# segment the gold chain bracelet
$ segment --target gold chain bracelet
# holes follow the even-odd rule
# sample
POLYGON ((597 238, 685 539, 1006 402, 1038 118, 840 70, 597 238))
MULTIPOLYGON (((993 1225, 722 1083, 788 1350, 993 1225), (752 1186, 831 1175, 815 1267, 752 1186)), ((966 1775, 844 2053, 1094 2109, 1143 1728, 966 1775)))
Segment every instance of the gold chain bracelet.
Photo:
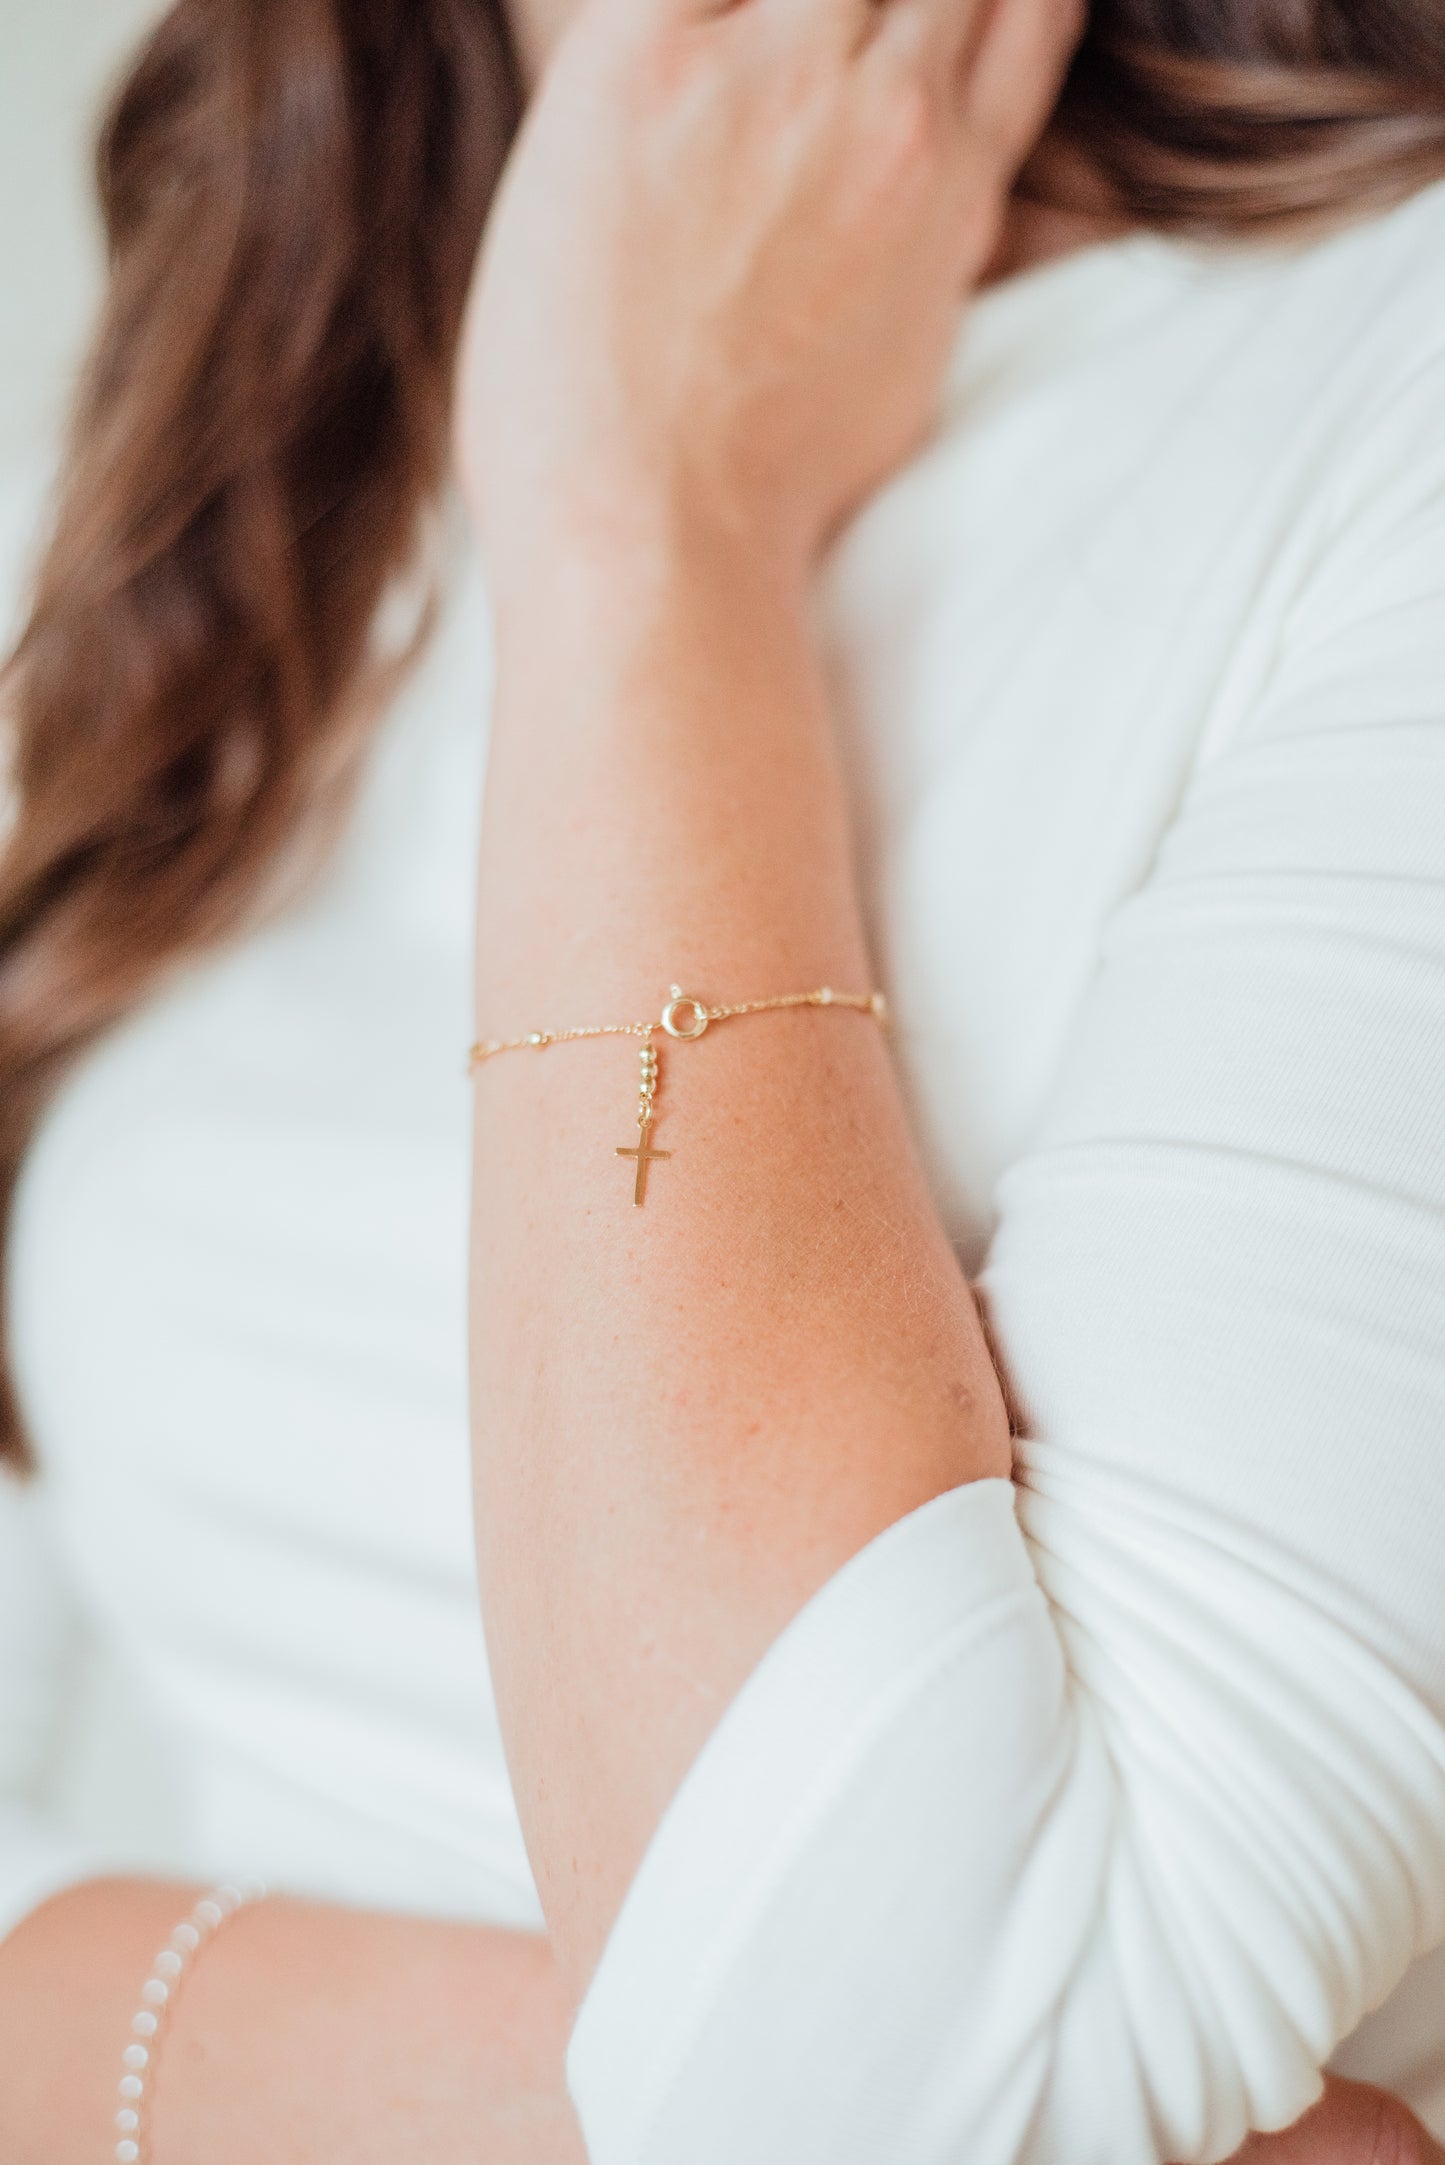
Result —
POLYGON ((616 1146, 616 1156, 636 1160, 633 1203, 640 1207, 645 1201, 648 1171, 652 1162, 670 1158, 673 1152, 654 1148, 650 1139, 660 1078, 658 1051, 653 1041, 659 1030, 677 1041, 691 1042, 700 1038, 712 1023, 736 1017, 797 1007, 842 1007, 871 1013, 886 1030, 888 1023, 887 1005, 882 992, 859 994, 840 992, 826 985, 804 992, 712 1007, 674 983, 658 1020, 571 1027, 555 1031, 539 1030, 506 1040, 479 1041, 470 1046, 466 1070, 471 1075, 487 1060, 500 1053, 614 1035, 629 1035, 642 1038, 637 1120, 639 1138, 636 1146, 616 1146))

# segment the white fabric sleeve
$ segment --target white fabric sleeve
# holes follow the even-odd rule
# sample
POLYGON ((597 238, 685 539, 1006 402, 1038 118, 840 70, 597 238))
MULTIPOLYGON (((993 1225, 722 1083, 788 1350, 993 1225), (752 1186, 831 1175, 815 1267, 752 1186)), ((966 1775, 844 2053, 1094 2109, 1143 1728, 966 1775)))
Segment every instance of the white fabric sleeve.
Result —
POLYGON ((44 1487, 37 1481, 23 1484, 5 1472, 0 1475, 0 1940, 46 1898, 105 1869, 108 1862, 91 1844, 70 1834, 42 1801, 61 1729, 73 1618, 64 1577, 52 1542, 44 1487))
POLYGON ((1196 778, 1143 889, 1116 912, 1044 1132, 1004 1178, 986 1285, 1001 1350, 1028 1414, 1015 1485, 986 1480, 937 1498, 883 1533, 816 1594, 755 1669, 684 1780, 641 1863, 584 1999, 569 2047, 568 2078, 595 2165, 1148 2165, 1227 2158, 1250 2130, 1288 2125, 1315 2099, 1330 2052, 1445 1933, 1445 607, 1445 369, 1434 363, 1389 394, 1316 505, 1312 554, 1257 711, 1196 778))

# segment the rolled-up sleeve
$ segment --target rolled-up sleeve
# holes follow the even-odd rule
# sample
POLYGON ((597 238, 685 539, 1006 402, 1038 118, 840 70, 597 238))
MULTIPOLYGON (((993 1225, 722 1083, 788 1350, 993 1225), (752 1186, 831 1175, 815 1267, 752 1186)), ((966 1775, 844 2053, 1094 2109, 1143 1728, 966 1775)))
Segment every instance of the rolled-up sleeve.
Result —
POLYGON ((1259 711, 1197 776, 1144 886, 1116 914, 1044 1128, 1003 1179, 985 1285, 1000 1351, 1027 1417, 1013 1484, 987 1480, 936 1498, 879 1536, 813 1597, 756 1668, 685 1778, 644 1857, 583 2000, 568 2075, 595 2165, 1146 2165, 1227 2158, 1250 2131, 1287 2125, 1314 2100, 1328 2055, 1445 1930, 1445 517, 1438 365, 1388 400, 1321 518, 1320 549, 1259 711))

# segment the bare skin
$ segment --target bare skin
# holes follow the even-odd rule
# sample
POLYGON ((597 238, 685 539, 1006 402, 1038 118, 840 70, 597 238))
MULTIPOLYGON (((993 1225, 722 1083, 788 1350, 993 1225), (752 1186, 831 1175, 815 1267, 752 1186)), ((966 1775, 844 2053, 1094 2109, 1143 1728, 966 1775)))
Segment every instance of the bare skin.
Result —
MULTIPOLYGON (((805 601, 811 570, 850 512, 922 442, 960 302, 1008 254, 1007 207, 1082 24, 1072 0, 768 0, 586 0, 555 52, 484 245, 459 371, 458 458, 490 575, 499 661, 478 896, 478 1035, 654 1014, 669 981, 724 999, 870 979, 832 733, 805 601)), ((726 1707, 783 1627, 846 1560, 921 1501, 1010 1469, 1007 1413, 970 1298, 925 1192, 884 1048, 866 1020, 807 1009, 723 1029, 668 1063, 669 1133, 689 1159, 660 1168, 645 1213, 628 1210, 600 1135, 631 1068, 606 1044, 492 1061, 480 1073, 474 1145, 472 1372, 482 1606, 519 1810, 559 1962, 580 1992, 664 1808, 726 1707)))
POLYGON ((1445 2165, 1445 2151, 1399 2100, 1377 2088, 1327 2076, 1323 2097, 1295 2126, 1275 2136, 1252 2136, 1238 2155, 1233 2165, 1445 2165))
MULTIPOLYGON (((562 2053, 589 1935, 584 1924, 573 1943, 568 1983, 543 1939, 288 1901, 271 1901, 235 1920, 197 1968, 174 2012, 152 2133, 155 2165, 232 2165, 261 2151, 285 2165, 417 2155, 444 2165, 580 2165, 584 2152, 562 2084, 562 2053)), ((150 1958, 197 1890, 136 1881, 86 1884, 45 1904, 0 1947, 0 2034, 8 2046, 0 2106, 0 2154, 15 2165, 80 2165, 98 2155, 111 2116, 120 2043, 150 1958)), ((966 1442, 954 1424, 962 1397, 988 1412, 990 1372, 971 1320, 917 1281, 939 1331, 934 1368, 951 1412, 931 1422, 932 1452, 892 1491, 858 1481, 837 1517, 799 1550, 815 1579, 912 1496, 1003 1462, 996 1410, 966 1442)), ((1338 2083, 1295 2131, 1246 2146, 1248 2165, 1409 2165, 1445 2157, 1393 2100, 1338 2083)), ((659 1802, 734 1679, 711 1646, 681 1631, 661 1666, 690 1672, 691 1717, 661 1756, 636 1734, 649 1786, 605 1822, 618 1842, 611 1864, 595 1865, 592 1941, 659 1802)), ((1077 219, 1013 206, 979 237, 958 285, 983 283, 1115 231, 1107 217, 1077 219)), ((758 602, 760 676, 719 679, 740 695, 763 692, 753 749, 763 752, 769 721, 814 700, 810 661, 791 619, 758 602)), ((803 1016, 809 1061, 847 1063, 851 1115, 892 1119, 886 1074, 864 1044, 867 1026, 803 1016)), ((850 983, 863 962, 846 894, 845 854, 823 840, 824 899, 811 923, 817 972, 850 983)), ((574 0, 514 0, 513 21, 533 85, 574 9, 574 0)), ((516 994, 584 995, 586 1008, 612 990, 629 1013, 632 987, 579 953, 572 987, 548 975, 542 954, 516 994)), ((752 1134, 779 1114, 740 1050, 732 1067, 719 1036, 717 1078, 752 1134)), ((927 1214, 905 1137, 896 1126, 874 1198, 927 1214)), ((799 739, 795 785, 832 797, 824 717, 817 715, 799 739)), ((741 1588, 752 1623, 769 1633, 805 1582, 783 1579, 741 1588)), ((716 658, 722 628, 704 602, 676 633, 681 650, 716 658)), ((519 663, 509 681, 530 733, 547 688, 545 673, 519 663)), ((533 1835, 555 1901, 568 1908, 567 1874, 548 1865, 553 1843, 545 1828, 533 1835)), ((737 963, 773 961, 742 923, 733 929, 737 963)), ((525 1675, 503 1662, 514 1699, 526 1697, 525 1675)), ((899 1242, 911 1239, 918 1216, 898 1219, 899 1242)), ((585 625, 592 599, 574 597, 585 625)), ((689 960, 669 948, 669 968, 689 960)))
MULTIPOLYGON (((198 1960, 172 2010, 156 2079, 150 2153, 156 2165, 238 2165, 261 2154, 279 2165, 311 2165, 342 2158, 364 2165, 414 2156, 434 2165, 585 2165, 585 2152, 563 2084, 563 2055, 571 2011, 545 1941, 538 1937, 274 1898, 236 1915, 198 1960)), ((21 1924, 0 1950, 0 2039, 4 2039, 4 2077, 0 2084, 0 2153, 9 2165, 90 2165, 113 2145, 121 2048, 154 1954, 202 1889, 120 1879, 86 1884, 51 1900, 21 1924)))

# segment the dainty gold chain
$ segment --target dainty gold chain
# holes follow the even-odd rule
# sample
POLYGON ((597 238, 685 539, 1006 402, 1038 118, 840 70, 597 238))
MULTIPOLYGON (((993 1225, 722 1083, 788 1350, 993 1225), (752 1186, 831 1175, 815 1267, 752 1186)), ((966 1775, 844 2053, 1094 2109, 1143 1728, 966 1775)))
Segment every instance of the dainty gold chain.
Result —
POLYGON ((469 1048, 468 1071, 473 1071, 487 1059, 509 1050, 543 1047, 566 1042, 613 1035, 649 1036, 659 1025, 655 1023, 616 1023, 591 1026, 578 1026, 560 1030, 540 1030, 506 1040, 478 1041, 469 1048))
POLYGON ((674 984, 669 1000, 657 1020, 574 1026, 558 1030, 536 1030, 510 1039, 477 1041, 468 1049, 468 1072, 473 1072, 486 1060, 504 1051, 543 1048, 551 1045, 615 1035, 631 1035, 648 1040, 658 1029, 686 1042, 701 1036, 710 1023, 755 1013, 807 1006, 836 1006, 872 1012, 886 1029, 889 1020, 886 1001, 882 992, 847 993, 825 985, 802 992, 713 1006, 686 994, 674 984), (679 1011, 689 1011, 695 1025, 681 1029, 675 1025, 679 1011))
POLYGON ((846 993, 825 985, 802 992, 712 1006, 672 985, 669 998, 657 1020, 577 1026, 559 1030, 537 1030, 511 1039, 478 1041, 469 1048, 467 1067, 469 1074, 498 1053, 616 1035, 630 1035, 642 1039, 636 1121, 639 1136, 635 1145, 615 1146, 615 1155, 634 1161, 634 1205, 645 1203, 650 1165, 674 1154, 654 1147, 652 1133, 660 1075, 658 1049, 654 1041, 659 1032, 685 1043, 699 1038, 714 1022, 757 1013, 800 1007, 841 1007, 870 1012, 885 1030, 890 1025, 886 1003, 881 992, 846 993))
POLYGON ((705 1009, 709 1020, 718 1020, 760 1012, 802 1006, 836 1006, 872 1011, 881 1023, 887 1025, 887 1005, 883 994, 877 991, 861 994, 844 993, 827 986, 821 986, 804 993, 777 996, 705 1009))

